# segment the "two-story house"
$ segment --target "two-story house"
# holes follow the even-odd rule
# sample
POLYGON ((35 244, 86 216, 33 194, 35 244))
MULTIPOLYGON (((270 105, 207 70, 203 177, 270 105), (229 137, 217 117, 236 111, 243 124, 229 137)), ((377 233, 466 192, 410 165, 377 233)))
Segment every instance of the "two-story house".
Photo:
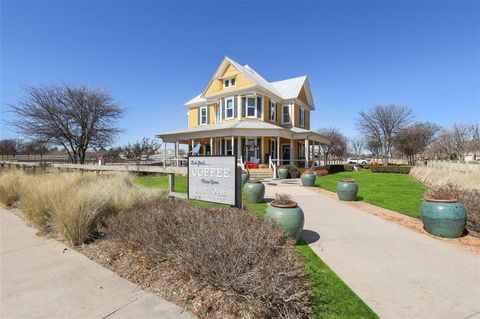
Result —
POLYGON ((310 115, 315 108, 307 75, 274 82, 269 82, 248 65, 243 66, 229 58, 225 57, 203 92, 184 104, 188 109, 188 128, 180 131, 157 134, 165 143, 175 143, 176 154, 180 144, 188 144, 190 150, 195 149, 199 154, 226 155, 238 155, 239 161, 272 164, 293 164, 303 167, 313 160, 315 145, 329 143, 329 139, 311 130, 310 115))

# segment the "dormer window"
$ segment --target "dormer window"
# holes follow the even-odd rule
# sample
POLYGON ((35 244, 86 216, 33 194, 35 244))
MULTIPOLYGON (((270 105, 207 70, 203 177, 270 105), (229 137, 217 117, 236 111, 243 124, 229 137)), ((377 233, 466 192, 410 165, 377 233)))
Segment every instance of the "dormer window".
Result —
POLYGON ((229 79, 225 79, 223 83, 225 88, 229 87, 234 86, 236 85, 236 81, 235 78, 231 78, 229 79))

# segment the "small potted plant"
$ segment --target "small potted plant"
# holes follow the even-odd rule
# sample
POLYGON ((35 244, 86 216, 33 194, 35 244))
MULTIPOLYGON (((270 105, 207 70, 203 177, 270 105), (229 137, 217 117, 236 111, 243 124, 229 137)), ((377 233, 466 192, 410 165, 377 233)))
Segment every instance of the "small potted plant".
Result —
POLYGON ((248 169, 244 169, 242 172, 242 189, 248 180, 249 180, 250 176, 249 171, 248 169))
POLYGON ((306 187, 311 187, 315 186, 316 175, 315 171, 310 168, 311 169, 307 169, 301 176, 302 185, 306 187))
POLYGON ((265 186, 262 182, 254 180, 248 180, 244 186, 244 190, 245 198, 248 203, 259 203, 263 202, 265 191, 265 186))
POLYGON ((291 199, 290 195, 286 194, 276 194, 275 199, 268 205, 265 216, 273 220, 284 228, 290 236, 296 240, 298 240, 303 229, 304 223, 304 215, 303 211, 300 206, 296 202, 291 199))
POLYGON ((462 203, 457 200, 454 186, 450 185, 434 187, 427 191, 421 204, 421 217, 425 230, 431 234, 436 236, 448 238, 457 238, 461 236, 464 231, 467 219, 466 211, 462 203))
POLYGON ((288 172, 289 172, 287 167, 285 166, 279 166, 277 169, 277 175, 279 179, 286 179, 288 176, 288 172))
POLYGON ((358 193, 358 185, 354 179, 341 179, 337 184, 337 186, 336 186, 338 198, 343 201, 355 201, 358 193))

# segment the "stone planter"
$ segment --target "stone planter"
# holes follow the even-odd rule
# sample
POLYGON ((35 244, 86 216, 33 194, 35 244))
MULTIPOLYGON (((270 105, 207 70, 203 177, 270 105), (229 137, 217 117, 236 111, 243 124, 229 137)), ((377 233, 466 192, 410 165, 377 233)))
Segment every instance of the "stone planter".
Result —
POLYGON ((302 185, 306 187, 311 187, 315 186, 316 174, 314 173, 305 173, 301 175, 301 177, 302 185))
POLYGON ((246 173, 242 173, 242 189, 246 183, 249 179, 250 178, 250 174, 248 172, 246 173))
POLYGON ((337 194, 339 199, 343 201, 355 201, 358 193, 358 186, 354 179, 341 179, 337 184, 337 194))
POLYGON ((425 197, 423 202, 421 204, 421 218, 423 222, 425 230, 431 234, 436 236, 448 238, 457 238, 461 236, 465 228, 467 216, 464 206, 455 199, 448 199, 442 200, 425 197))
POLYGON ((277 175, 279 179, 286 179, 288 176, 288 170, 287 168, 279 167, 281 168, 277 168, 277 175))
POLYGON ((304 223, 304 215, 303 211, 299 205, 294 201, 287 205, 280 205, 276 204, 274 199, 268 206, 265 217, 273 219, 277 223, 282 226, 293 239, 298 240, 303 229, 304 223))
POLYGON ((263 202, 265 192, 265 188, 264 184, 258 181, 247 181, 243 189, 244 189, 245 198, 248 203, 259 203, 263 202))

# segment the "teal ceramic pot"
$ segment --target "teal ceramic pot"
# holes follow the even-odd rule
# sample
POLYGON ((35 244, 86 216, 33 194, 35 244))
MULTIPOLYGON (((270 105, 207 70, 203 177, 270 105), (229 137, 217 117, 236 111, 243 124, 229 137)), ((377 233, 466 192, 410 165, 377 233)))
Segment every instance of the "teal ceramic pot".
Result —
POLYGON ((306 187, 311 187, 315 186, 316 174, 314 173, 305 173, 301 175, 301 177, 302 185, 306 187))
POLYGON ((244 187, 244 186, 249 179, 250 175, 249 173, 242 173, 242 187, 244 187))
POLYGON ((426 197, 421 204, 421 217, 426 231, 436 236, 448 238, 457 238, 461 236, 464 231, 467 219, 467 215, 463 205, 454 199, 448 200, 439 200, 428 198, 426 197))
POLYGON ((288 170, 287 168, 283 168, 281 167, 277 169, 277 175, 279 179, 286 179, 288 176, 288 170))
POLYGON ((298 240, 303 229, 304 223, 304 214, 301 208, 297 204, 296 202, 292 201, 290 205, 276 205, 274 200, 268 205, 265 217, 270 218, 283 227, 287 232, 293 239, 298 240))
POLYGON ((244 187, 244 192, 245 198, 248 203, 259 203, 263 202, 265 192, 265 188, 264 184, 260 182, 248 181, 247 182, 244 187))
POLYGON ((355 201, 358 193, 358 186, 354 179, 341 179, 337 184, 337 194, 339 199, 343 201, 355 201))

